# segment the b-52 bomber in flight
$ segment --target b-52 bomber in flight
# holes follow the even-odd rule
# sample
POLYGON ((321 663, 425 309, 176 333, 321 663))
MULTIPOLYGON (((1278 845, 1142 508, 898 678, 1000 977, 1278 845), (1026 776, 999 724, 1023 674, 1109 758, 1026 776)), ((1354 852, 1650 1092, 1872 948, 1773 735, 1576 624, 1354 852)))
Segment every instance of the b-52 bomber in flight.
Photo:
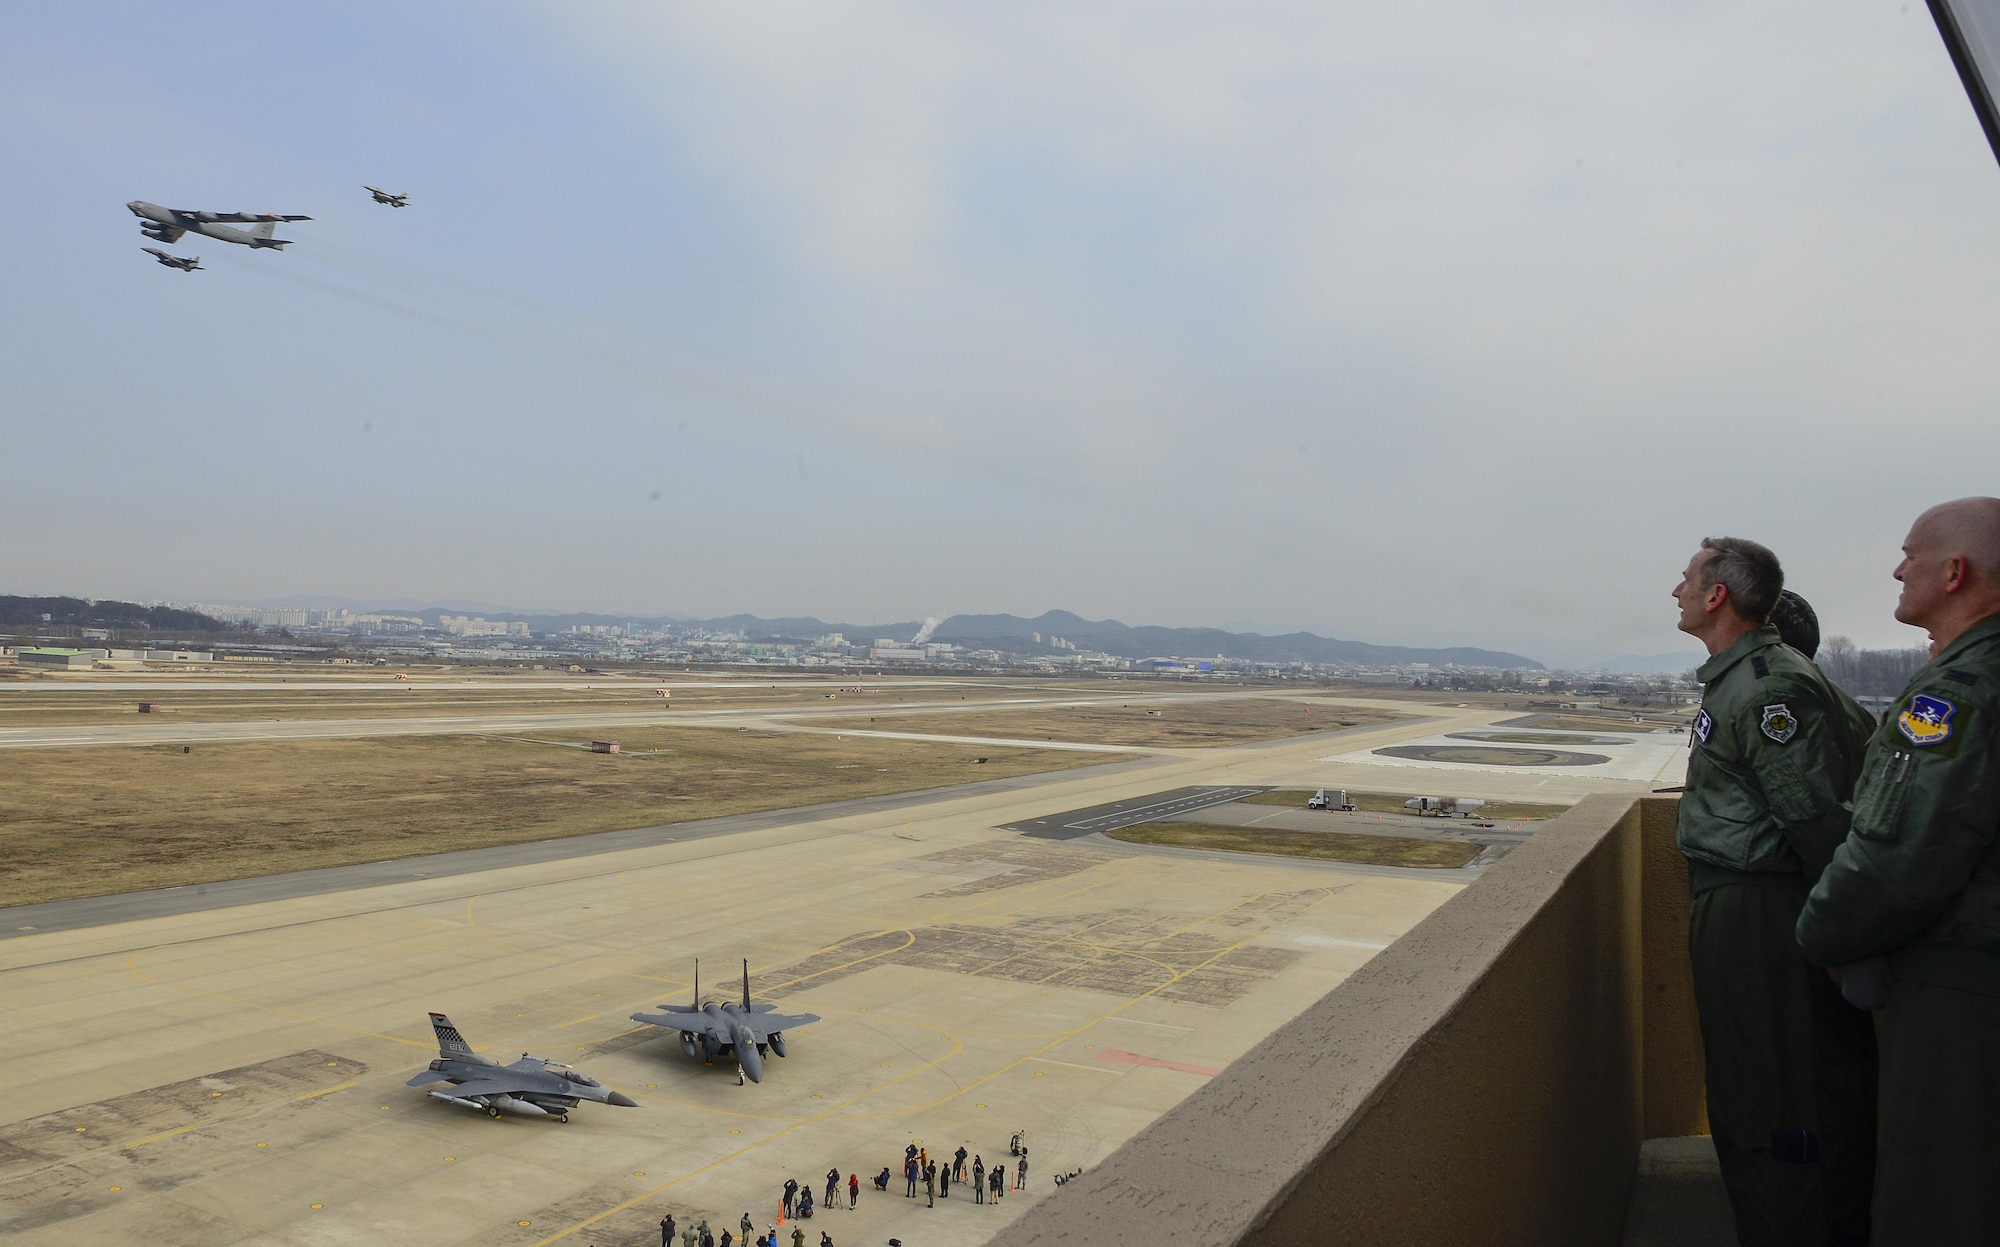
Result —
POLYGON ((428 1095, 446 1102, 479 1110, 496 1119, 503 1113, 534 1117, 551 1116, 566 1124, 569 1110, 582 1100, 636 1108, 637 1102, 622 1093, 613 1091, 566 1065, 523 1054, 519 1061, 505 1066, 476 1054, 445 1015, 431 1012, 430 1019, 438 1040, 440 1056, 406 1085, 414 1087, 442 1081, 453 1084, 450 1090, 431 1090, 428 1095))
POLYGON ((762 1057, 767 1050, 782 1058, 787 1055, 783 1032, 822 1020, 816 1014, 780 1015, 773 1004, 751 1004, 747 958, 743 964, 743 996, 741 1006, 733 1001, 703 1003, 700 996, 698 960, 695 967, 694 1002, 686 1012, 669 1005, 660 1006, 665 1012, 656 1014, 634 1013, 632 1020, 680 1032, 680 1043, 686 1055, 712 1065, 718 1056, 732 1055, 738 1064, 739 1082, 744 1075, 753 1083, 761 1083, 763 1071, 762 1057))
POLYGON ((141 249, 154 256, 161 265, 187 272, 203 270, 198 256, 175 256, 157 248, 146 247, 141 249))
POLYGON ((370 193, 375 203, 400 208, 408 206, 409 194, 393 194, 372 186, 363 186, 370 193))
POLYGON ((141 230, 148 238, 171 245, 187 233, 198 233, 218 240, 256 248, 282 249, 292 241, 273 238, 277 223, 312 220, 309 216, 272 214, 232 213, 170 209, 145 201, 128 202, 128 209, 142 219, 141 230), (237 229, 226 223, 253 223, 252 230, 237 229))

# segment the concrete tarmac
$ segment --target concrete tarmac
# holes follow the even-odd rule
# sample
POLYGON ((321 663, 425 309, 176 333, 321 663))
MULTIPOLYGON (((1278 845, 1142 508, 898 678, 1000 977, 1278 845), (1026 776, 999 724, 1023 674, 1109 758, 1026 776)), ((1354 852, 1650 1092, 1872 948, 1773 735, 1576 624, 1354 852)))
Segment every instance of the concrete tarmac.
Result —
MULTIPOLYGON (((0 1046, 22 1072, 0 1112, 0 1235, 23 1247, 62 1244, 497 1244, 503 1247, 655 1243, 662 1214, 732 1227, 747 1209, 759 1228, 777 1220, 778 1191, 788 1176, 820 1187, 829 1164, 863 1179, 862 1205, 805 1222, 809 1241, 977 1244, 1053 1188, 1050 1175, 1093 1164, 1454 894, 1469 872, 1435 878, 1273 858, 1140 852, 1111 840, 1039 841, 1000 826, 1191 786, 1375 787, 1324 761, 1325 741, 1310 737, 1272 745, 1181 751, 1131 763, 767 816, 688 836, 657 828, 580 853, 519 846, 464 873, 393 878, 408 862, 353 869, 342 889, 260 898, 253 887, 218 907, 167 914, 103 901, 98 923, 0 940, 0 1046), (574 1063, 643 1107, 581 1106, 569 1122, 485 1118, 404 1086, 436 1053, 424 1012, 445 1011, 475 1045, 504 1061, 526 1051, 574 1063), (625 1020, 632 1011, 685 1002, 696 955, 711 996, 735 990, 725 974, 747 955, 757 996, 822 1015, 753 1086, 682 1056, 676 1039, 625 1020), (962 1144, 992 1163, 1019 1129, 1031 1145, 1029 1183, 996 1206, 878 1194, 867 1181, 915 1140, 939 1156, 962 1144)), ((1426 731, 1484 725, 1500 715, 1444 710, 1439 723, 1356 729, 1344 746, 1368 749, 1426 731)), ((1548 777, 1500 777, 1478 796, 1552 798, 1548 777)), ((1605 789, 1566 776, 1573 795, 1605 789)))

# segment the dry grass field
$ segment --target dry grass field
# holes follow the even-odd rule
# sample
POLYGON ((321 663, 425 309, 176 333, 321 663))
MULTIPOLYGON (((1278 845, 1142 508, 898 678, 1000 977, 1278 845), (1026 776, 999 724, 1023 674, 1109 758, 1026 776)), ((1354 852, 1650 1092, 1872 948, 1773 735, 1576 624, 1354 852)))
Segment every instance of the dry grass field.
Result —
POLYGON ((1133 825, 1105 833, 1111 838, 1128 842, 1175 847, 1266 854, 1379 865, 1446 869, 1462 867, 1473 860, 1486 847, 1477 843, 1334 832, 1295 831, 1189 823, 1157 822, 1133 825))
POLYGON ((808 735, 667 728, 619 733, 624 755, 599 755, 578 747, 589 735, 554 733, 536 740, 460 736, 211 745, 9 752, 0 766, 0 906, 228 879, 774 809, 1104 763, 1118 756, 808 735))
POLYGON ((1377 709, 1259 698, 1219 698, 1160 703, 1106 701, 1086 706, 956 711, 949 713, 888 714, 856 719, 817 718, 814 723, 831 727, 841 722, 877 730, 1153 747, 1217 746, 1290 737, 1319 731, 1392 722, 1407 716, 1377 709))
MULTIPOLYGON (((1489 801, 1476 812, 1485 821, 1548 820, 1566 812, 1569 806, 1515 801, 1489 801)), ((1349 790, 1347 795, 1359 811, 1371 813, 1414 813, 1405 808, 1404 802, 1411 794, 1366 793, 1349 790)), ((1313 791, 1308 789, 1275 789, 1240 798, 1238 803, 1304 808, 1313 791)))
POLYGON ((1665 727, 1683 724, 1688 720, 1684 717, 1675 717, 1656 712, 1646 713, 1641 721, 1634 722, 1632 715, 1613 711, 1599 714, 1573 713, 1550 715, 1533 723, 1537 729, 1601 732, 1646 733, 1665 727))

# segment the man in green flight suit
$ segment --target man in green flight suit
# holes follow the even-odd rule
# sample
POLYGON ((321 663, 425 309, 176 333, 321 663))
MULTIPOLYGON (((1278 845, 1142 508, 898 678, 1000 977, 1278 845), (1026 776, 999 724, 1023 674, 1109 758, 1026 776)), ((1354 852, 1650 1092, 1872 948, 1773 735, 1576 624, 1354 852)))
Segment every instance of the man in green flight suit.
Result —
POLYGON ((1873 1173, 1875 1049, 1869 1015, 1845 1003, 1832 983, 1805 959, 1794 940, 1794 925, 1809 890, 1848 830, 1848 800, 1873 720, 1767 623, 1784 585, 1780 561, 1763 545, 1734 537, 1704 540, 1675 590, 1682 630, 1702 641, 1711 657, 1696 673, 1705 695, 1691 730, 1687 782, 1678 817, 1677 841, 1689 864, 1693 901, 1688 945, 1704 1045, 1710 1123, 1740 1242, 1747 1247, 1867 1243, 1873 1173))
MULTIPOLYGON (((2000 1243, 2000 498, 1966 498, 1929 509, 1912 526, 1895 576, 1904 585, 1894 617, 1929 631, 1931 662, 1916 675, 1870 742, 1854 797, 1852 829, 1810 895, 1796 927, 1801 949, 1814 963, 1841 968, 1887 955, 1889 981, 1881 1019, 1880 1160, 1874 1205, 1876 1245, 2000 1243)), ((1859 975, 1847 971, 1850 993, 1859 975)))

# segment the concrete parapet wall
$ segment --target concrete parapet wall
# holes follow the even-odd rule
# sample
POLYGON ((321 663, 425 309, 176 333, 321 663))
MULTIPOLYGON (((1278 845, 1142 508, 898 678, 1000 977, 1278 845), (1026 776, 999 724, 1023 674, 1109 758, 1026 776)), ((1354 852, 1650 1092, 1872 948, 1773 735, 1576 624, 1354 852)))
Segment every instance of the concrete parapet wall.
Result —
MULTIPOLYGON (((1647 940, 1675 938, 1671 879, 1659 884, 1650 909, 1643 875, 1662 826, 1670 851, 1673 804, 1607 796, 1588 799, 1553 822, 1307 1010, 1092 1170, 1039 1204, 994 1240, 1005 1247, 1146 1244, 1605 1244, 1619 1239, 1641 1139, 1655 1119, 1646 1097, 1663 1096, 1659 1119, 1679 1134, 1700 1114, 1699 1044, 1693 1046, 1691 1103, 1686 1043, 1693 1014, 1649 1023, 1648 1010, 1682 1008, 1670 956, 1647 940), (1656 1076, 1648 1074, 1644 1046, 1657 1041, 1674 1057, 1656 1076)), ((1684 963, 1686 888, 1681 874, 1677 952, 1684 963)))
POLYGON ((1641 895, 1644 966, 1644 1134, 1648 1138, 1706 1135, 1709 1131, 1705 1110, 1705 1068, 1687 949, 1691 904, 1687 863, 1674 842, 1678 800, 1650 799, 1641 801, 1642 891, 1641 895))

